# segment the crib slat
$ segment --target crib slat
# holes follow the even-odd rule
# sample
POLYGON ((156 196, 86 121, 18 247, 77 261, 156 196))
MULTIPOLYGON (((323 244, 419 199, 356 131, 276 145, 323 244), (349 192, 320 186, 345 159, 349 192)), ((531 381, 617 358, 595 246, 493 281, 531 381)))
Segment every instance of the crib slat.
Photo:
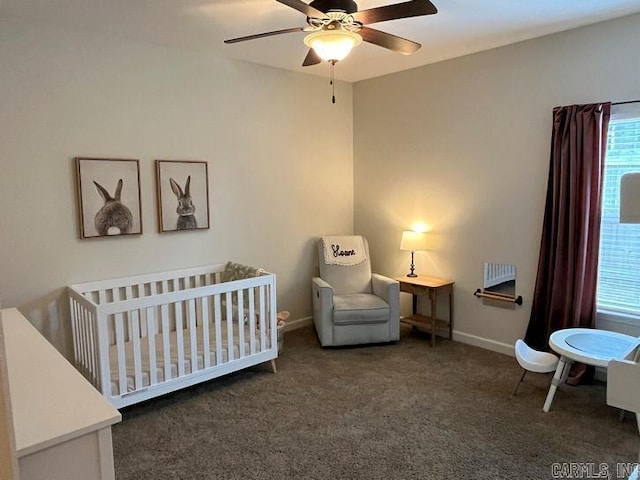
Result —
POLYGON ((214 311, 215 331, 216 353, 216 365, 220 365, 223 361, 222 356, 222 347, 221 316, 221 300, 220 295, 214 295, 214 311))
MULTIPOLYGON (((156 294, 157 296, 157 286, 156 282, 151 282, 150 281, 149 286, 150 297, 155 297, 156 294)), ((155 321, 155 327, 153 331, 154 335, 160 333, 159 326, 160 328, 160 326, 157 321, 156 323, 155 321)), ((154 316, 154 321, 155 319, 155 314, 154 316)))
POLYGON ((238 335, 239 357, 242 358, 245 356, 245 341, 244 337, 245 329, 244 306, 244 300, 243 289, 239 289, 237 292, 238 308, 237 306, 238 316, 238 335))
POLYGON ((87 330, 89 338, 89 351, 90 355, 89 360, 90 380, 92 384, 96 385, 97 367, 97 354, 96 341, 97 339, 94 327, 94 319, 90 311, 85 308, 83 309, 87 324, 87 330))
POLYGON ((139 327, 137 332, 136 332, 139 337, 141 338, 146 336, 147 334, 147 325, 146 312, 146 308, 140 308, 137 310, 139 313, 139 327))
POLYGON ((84 308, 80 308, 80 316, 82 325, 84 349, 84 357, 83 361, 84 365, 84 374, 85 378, 91 378, 92 366, 92 353, 91 343, 92 339, 91 337, 89 319, 88 319, 86 310, 84 308))
POLYGON ((87 328, 89 339, 89 349, 90 355, 89 362, 89 366, 91 377, 91 382, 95 385, 95 381, 97 377, 98 368, 97 361, 98 363, 97 348, 97 333, 95 330, 95 319, 91 312, 87 309, 83 308, 87 324, 87 328))
MULTIPOLYGON (((126 285, 124 289, 124 300, 130 300, 133 298, 132 291, 132 286, 130 285, 126 285)), ((134 333, 132 330, 132 326, 131 321, 127 321, 127 340, 130 341, 132 340, 134 333)))
POLYGON ((149 384, 153 385, 158 382, 157 373, 156 343, 155 330, 156 332, 155 321, 155 307, 146 308, 147 330, 147 337, 149 361, 150 370, 149 375, 149 384))
POLYGON ((70 295, 69 299, 70 313, 72 327, 73 337, 74 360, 77 365, 79 362, 79 348, 77 330, 77 308, 76 306, 78 302, 72 297, 70 295))
POLYGON ((95 312, 96 318, 98 353, 98 360, 100 364, 100 389, 103 395, 105 395, 110 398, 115 395, 117 395, 117 392, 113 392, 111 381, 110 348, 109 350, 109 317, 101 315, 99 310, 95 312))
POLYGON ((233 311, 232 296, 232 292, 226 292, 226 304, 227 336, 227 361, 232 361, 235 357, 234 346, 233 311))
POLYGON ((166 381, 171 379, 171 364, 170 360, 171 356, 170 343, 169 318, 169 312, 167 303, 160 306, 160 312, 162 327, 163 349, 164 378, 165 382, 166 381))
POLYGON ((81 369, 84 369, 83 360, 82 330, 81 326, 80 309, 78 302, 74 302, 73 314, 75 333, 74 343, 75 355, 76 362, 81 369))
POLYGON ((128 392, 126 369, 126 363, 124 339, 123 314, 119 313, 114 315, 116 338, 117 361, 119 378, 119 394, 121 395, 128 392))
POLYGON ((250 339, 249 337, 250 347, 250 354, 256 354, 256 330, 255 307, 255 297, 254 288, 250 288, 248 291, 249 301, 249 331, 250 339))
POLYGON ((92 360, 91 337, 89 329, 89 321, 86 310, 80 306, 80 315, 82 336, 83 350, 83 358, 84 374, 85 378, 89 379, 91 378, 92 364, 92 360))
POLYGON ((208 297, 204 296, 206 297, 202 297, 201 307, 202 319, 202 327, 203 349, 203 367, 206 369, 211 366, 210 357, 210 346, 209 313, 209 308, 208 297))
POLYGON ((143 387, 142 376, 142 366, 141 368, 142 360, 141 355, 140 332, 139 314, 138 310, 128 312, 130 331, 133 332, 133 355, 134 377, 134 390, 137 390, 143 387))
MULTIPOLYGON (((98 314, 94 320, 94 325, 95 329, 94 333, 96 336, 96 353, 97 357, 96 364, 100 364, 100 349, 99 344, 101 337, 101 328, 99 323, 101 318, 98 314)), ((106 301, 106 294, 105 289, 99 289, 97 293, 98 293, 98 304, 103 305, 106 301)), ((98 376, 98 370, 96 370, 96 379, 98 376)), ((109 384, 109 393, 111 393, 111 387, 109 384)), ((100 374, 104 379, 104 374, 100 373, 100 374)), ((102 370, 102 368, 99 369, 102 370)))
POLYGON ((277 346, 278 342, 278 337, 276 313, 277 311, 276 284, 275 285, 276 280, 274 277, 271 283, 266 285, 268 296, 268 309, 267 313, 268 317, 267 320, 270 331, 271 339, 270 348, 274 349, 277 356, 278 348, 277 346))
POLYGON ((266 340, 266 310, 265 305, 265 288, 263 284, 259 288, 259 308, 260 312, 259 319, 260 337, 261 351, 265 351, 267 349, 266 340))
MULTIPOLYGON (((127 367, 124 346, 124 327, 122 313, 114 315, 115 329, 116 353, 118 360, 118 393, 121 395, 128 392, 127 377, 127 367), (118 340, 118 326, 120 329, 120 340, 118 340)), ((121 297, 120 288, 116 287, 110 288, 112 302, 115 303, 119 302, 121 297)))
MULTIPOLYGON (((139 313, 140 317, 140 329, 139 333, 140 337, 146 336, 147 331, 146 309, 141 309, 139 313)), ((145 292, 145 285, 141 283, 137 283, 137 296, 134 298, 142 298, 146 297, 145 292)))
POLYGON ((195 299, 188 300, 188 315, 189 327, 190 339, 191 361, 191 371, 192 373, 198 370, 197 347, 197 331, 196 318, 195 299))
POLYGON ((182 311, 183 306, 183 302, 177 302, 174 306, 176 325, 176 333, 178 372, 178 376, 181 377, 185 375, 184 354, 184 329, 182 311))
POLYGON ((82 326, 82 321, 80 313, 81 309, 80 305, 76 302, 74 302, 74 316, 74 323, 75 333, 74 344, 76 359, 76 363, 78 364, 79 368, 84 369, 83 360, 83 351, 82 326))
MULTIPOLYGON (((201 319, 203 318, 202 309, 202 297, 195 297, 196 305, 196 313, 195 311, 197 325, 200 325, 201 319)), ((193 277, 194 281, 193 287, 198 288, 205 285, 202 281, 204 276, 200 275, 197 275, 193 277)))
POLYGON ((94 384, 94 377, 96 373, 96 352, 95 341, 96 339, 93 326, 93 319, 91 314, 86 308, 82 308, 86 324, 87 333, 88 341, 88 370, 90 381, 94 384))

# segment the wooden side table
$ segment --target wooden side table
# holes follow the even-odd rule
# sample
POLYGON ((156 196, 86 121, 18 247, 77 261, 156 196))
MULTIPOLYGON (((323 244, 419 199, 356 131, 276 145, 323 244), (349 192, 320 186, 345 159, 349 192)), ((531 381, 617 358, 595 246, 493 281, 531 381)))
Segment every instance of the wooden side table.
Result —
POLYGON ((449 332, 449 339, 452 339, 453 311, 453 287, 454 283, 452 280, 420 275, 416 277, 401 276, 395 278, 400 284, 400 291, 412 294, 412 315, 401 319, 402 322, 406 323, 418 328, 426 328, 430 330, 432 346, 435 347, 436 341, 436 333, 438 325, 443 325, 448 326, 449 332), (449 307, 449 315, 448 320, 437 319, 437 298, 441 295, 448 295, 449 307), (417 309, 417 302, 418 296, 424 296, 430 299, 430 316, 418 314, 417 309))

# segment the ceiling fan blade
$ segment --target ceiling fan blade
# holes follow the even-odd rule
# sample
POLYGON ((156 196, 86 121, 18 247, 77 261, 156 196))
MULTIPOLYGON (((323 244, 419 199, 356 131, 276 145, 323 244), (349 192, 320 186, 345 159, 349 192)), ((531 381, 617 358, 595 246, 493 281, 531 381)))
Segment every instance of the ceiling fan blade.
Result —
POLYGON ((318 64, 322 62, 322 60, 312 47, 311 48, 305 58, 303 62, 302 66, 308 66, 318 64))
POLYGON ((389 49, 395 52, 407 55, 411 54, 418 50, 421 46, 419 43, 384 32, 367 27, 362 27, 362 29, 358 32, 364 41, 389 49))
POLYGON ((275 0, 294 9, 304 14, 308 17, 319 18, 327 18, 327 15, 323 12, 319 10, 300 0, 275 0))
POLYGON ((230 44, 250 40, 271 36, 288 33, 305 31, 301 26, 292 28, 274 31, 257 34, 241 37, 225 40, 224 41, 225 44, 230 44))
POLYGON ((437 8, 428 0, 411 0, 405 2, 396 4, 383 6, 357 12, 353 14, 356 21, 360 22, 364 25, 398 19, 426 15, 437 14, 437 8))

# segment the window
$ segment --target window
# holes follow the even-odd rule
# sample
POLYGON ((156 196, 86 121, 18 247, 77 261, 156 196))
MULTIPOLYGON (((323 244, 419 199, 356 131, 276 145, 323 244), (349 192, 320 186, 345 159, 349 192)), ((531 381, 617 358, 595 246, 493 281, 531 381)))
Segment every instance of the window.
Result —
POLYGON ((598 312, 603 311, 633 316, 640 320, 640 224, 619 224, 620 194, 620 179, 625 173, 640 172, 640 105, 636 103, 614 107, 609 128, 604 177, 597 299, 598 312))

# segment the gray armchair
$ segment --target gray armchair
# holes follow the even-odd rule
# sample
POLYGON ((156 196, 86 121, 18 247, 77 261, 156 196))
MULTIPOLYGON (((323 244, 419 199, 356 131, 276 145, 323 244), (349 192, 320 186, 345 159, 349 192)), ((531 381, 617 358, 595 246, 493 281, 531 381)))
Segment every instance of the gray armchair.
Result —
POLYGON ((318 253, 320 276, 312 278, 313 317, 315 328, 322 346, 336 346, 399 341, 399 282, 372 272, 367 241, 362 238, 367 258, 359 264, 347 266, 330 264, 325 262, 324 242, 321 238, 318 243, 318 253))

